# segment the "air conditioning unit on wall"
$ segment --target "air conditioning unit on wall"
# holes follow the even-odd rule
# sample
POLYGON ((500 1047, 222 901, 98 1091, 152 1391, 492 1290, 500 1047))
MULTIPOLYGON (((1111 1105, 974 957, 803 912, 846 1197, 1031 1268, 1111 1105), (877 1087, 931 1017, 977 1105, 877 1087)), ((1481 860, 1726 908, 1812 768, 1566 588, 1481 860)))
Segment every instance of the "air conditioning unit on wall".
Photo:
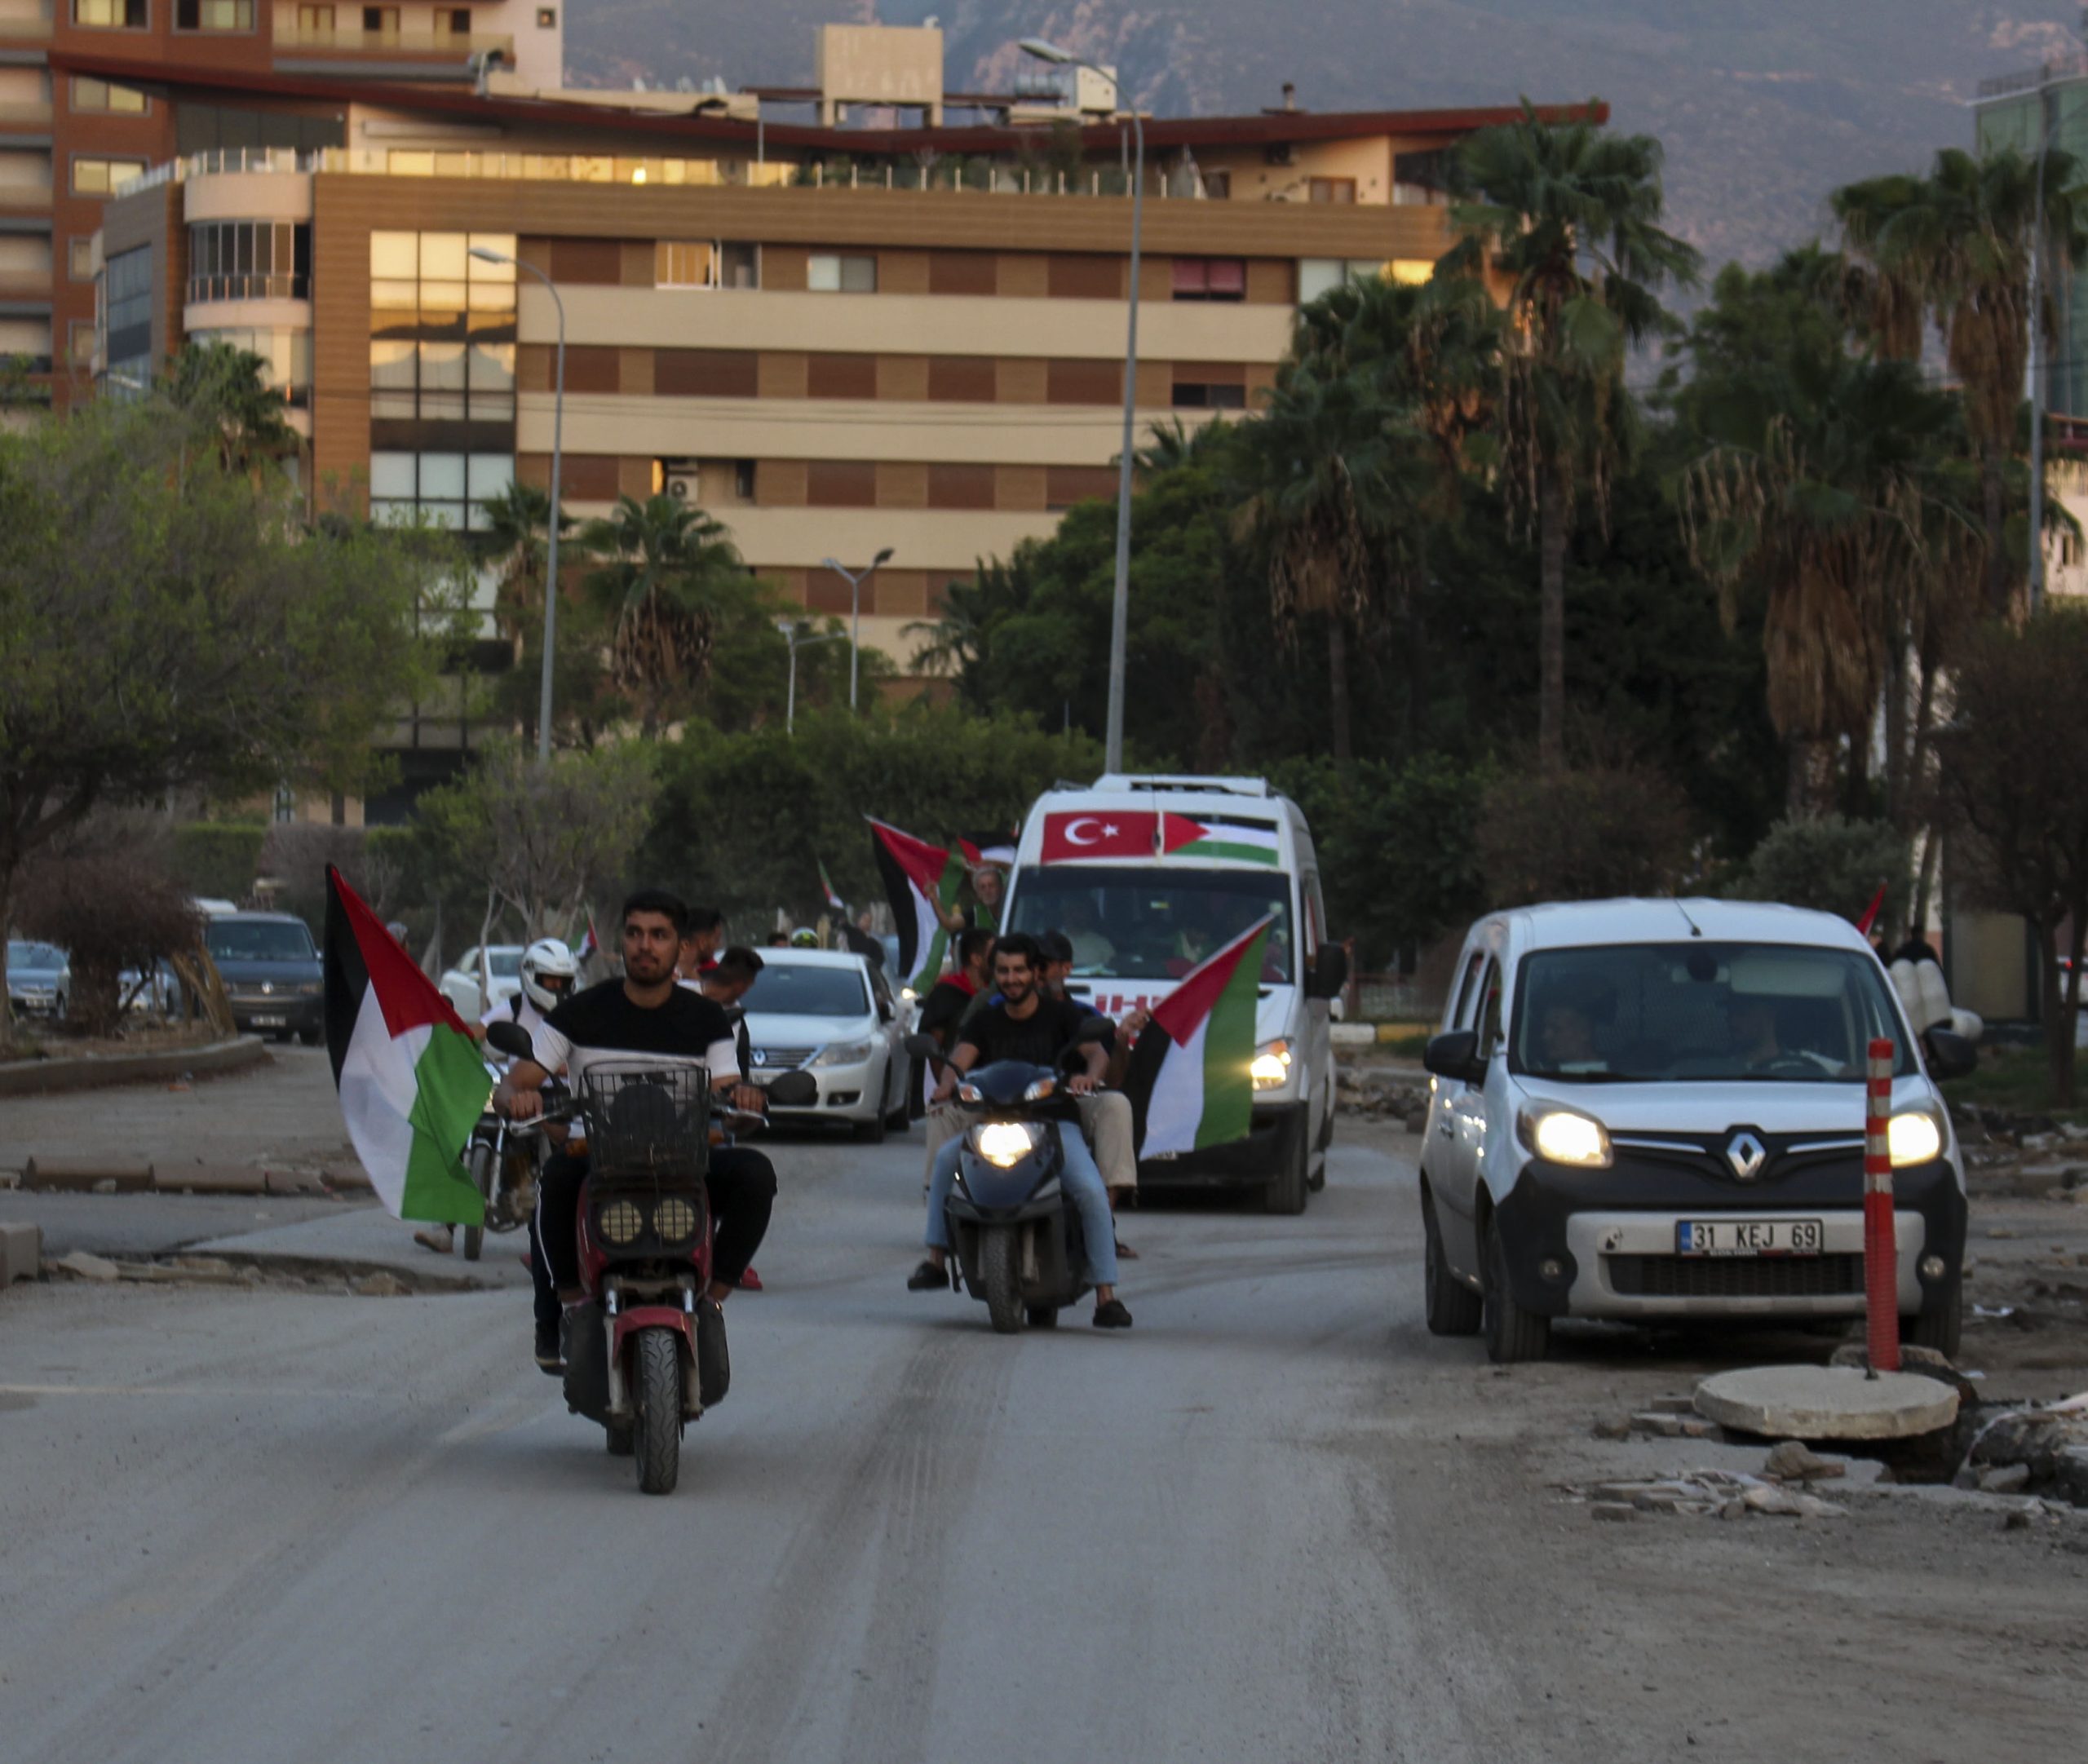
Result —
POLYGON ((664 493, 677 500, 695 503, 701 500, 700 471, 698 461, 678 459, 662 462, 664 493))

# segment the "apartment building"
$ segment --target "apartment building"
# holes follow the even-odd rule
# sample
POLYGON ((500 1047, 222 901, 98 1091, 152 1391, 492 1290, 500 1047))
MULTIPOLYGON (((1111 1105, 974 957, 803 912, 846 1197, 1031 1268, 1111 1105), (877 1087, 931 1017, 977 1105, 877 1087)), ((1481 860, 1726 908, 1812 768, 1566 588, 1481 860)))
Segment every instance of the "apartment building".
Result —
MULTIPOLYGON (((726 522, 749 564, 816 614, 848 612, 851 590, 825 559, 857 568, 887 548, 892 559, 863 589, 863 639, 905 661, 947 583, 1051 528, 1076 501, 1115 494, 1133 206, 1124 122, 1081 109, 1091 88, 1053 108, 1028 96, 942 93, 939 32, 852 30, 845 53, 822 44, 820 86, 754 95, 563 95, 350 82, 330 73, 161 73, 173 103, 334 114, 341 141, 317 150, 216 148, 165 159, 107 205, 100 250, 104 317, 97 369, 120 382, 144 378, 186 338, 223 337, 262 353, 289 395, 318 480, 378 515, 414 511, 471 531, 485 499, 512 480, 548 484, 554 422, 563 416, 562 502, 582 520, 625 495, 687 495, 726 522), (870 51, 885 37, 936 73, 895 80, 870 51), (874 99, 886 122, 850 127, 841 119, 874 99), (562 311, 565 345, 563 404, 553 384, 562 311), (471 255, 474 246, 520 259, 524 271, 471 255)), ((1244 117, 1148 120, 1136 397, 1142 422, 1250 410, 1273 379, 1300 303, 1355 274, 1424 278, 1450 241, 1441 157, 1463 135, 1512 110, 1321 115, 1287 108, 1244 117)))

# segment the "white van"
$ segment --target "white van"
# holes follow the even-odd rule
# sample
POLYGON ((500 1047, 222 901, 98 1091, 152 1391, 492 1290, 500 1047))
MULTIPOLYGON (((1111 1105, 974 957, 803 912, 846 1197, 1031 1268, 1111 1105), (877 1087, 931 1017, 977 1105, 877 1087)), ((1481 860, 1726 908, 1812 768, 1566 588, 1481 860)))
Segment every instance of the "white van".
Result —
POLYGON ((1847 920, 1786 906, 1709 900, 1620 900, 1532 906, 1487 916, 1470 929, 1441 1026, 1424 1057, 1434 1083, 1420 1169, 1427 1321, 1436 1334, 1484 1333, 1495 1361, 1542 1358, 1553 1319, 1812 1320, 1856 1318, 1865 1312, 1864 1167, 1869 1042, 1887 1038, 1896 1048, 1888 1141, 1894 1174, 1898 1301, 1903 1337, 1952 1355, 1958 1348, 1967 1207, 1963 1170, 1939 1081, 1971 1069, 1971 1046, 1940 1024, 1917 1038, 1877 957, 1847 920))
POLYGON ((1063 931, 1074 945, 1073 993, 1113 1019, 1162 1001, 1196 962, 1264 917, 1273 915, 1258 1008, 1253 1125, 1249 1138, 1235 1144, 1141 1162, 1142 1185, 1256 1187, 1270 1211, 1297 1214, 1325 1181, 1325 1156, 1333 1131, 1334 1075, 1329 1031, 1329 1003, 1347 981, 1346 952, 1326 938, 1324 903, 1313 842, 1299 808, 1258 778, 1106 775, 1090 787, 1060 786, 1033 803, 1022 831, 1006 907, 1006 928, 1033 935, 1063 931))

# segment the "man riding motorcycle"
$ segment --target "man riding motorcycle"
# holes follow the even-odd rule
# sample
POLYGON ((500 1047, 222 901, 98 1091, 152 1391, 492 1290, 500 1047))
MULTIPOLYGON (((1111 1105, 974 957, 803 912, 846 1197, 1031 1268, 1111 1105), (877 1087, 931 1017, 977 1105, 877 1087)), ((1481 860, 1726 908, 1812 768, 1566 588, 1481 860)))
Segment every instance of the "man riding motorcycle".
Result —
MULTIPOLYGON (((513 1121, 533 1120, 541 1111, 540 1087, 551 1072, 566 1066, 577 1085, 590 1063, 635 1061, 705 1066, 714 1089, 738 1109, 759 1113, 765 1100, 760 1090, 741 1082, 738 1053, 732 1023, 717 1003, 675 983, 686 910, 676 895, 650 888, 634 893, 624 903, 622 936, 624 974, 577 994, 549 1013, 533 1038, 534 1059, 516 1059, 494 1093, 494 1107, 513 1121)), ((535 1284, 536 1358, 541 1368, 555 1376, 564 1369, 559 1336, 563 1296, 578 1288, 575 1209, 586 1167, 585 1158, 562 1153, 548 1160, 540 1182, 532 1268, 535 1284)), ((776 1187, 769 1160, 749 1147, 734 1146, 712 1153, 706 1180, 715 1228, 711 1281, 702 1302, 718 1306, 740 1282, 765 1232, 776 1187)))
MULTIPOLYGON (((484 1044, 486 1029, 497 1022, 512 1022, 533 1037, 549 1013, 571 995, 577 984, 579 964, 568 945, 556 938, 544 938, 533 942, 525 949, 520 965, 520 989, 509 998, 492 1004, 476 1024, 469 1026, 474 1040, 484 1044)), ((454 1249, 454 1228, 443 1223, 414 1233, 414 1241, 436 1253, 448 1255, 454 1249)))
MULTIPOLYGON (((994 951, 994 978, 1002 1001, 979 1010, 964 1022, 934 1099, 941 1103, 954 1094, 961 1073, 1002 1059, 1055 1066, 1093 1015, 1078 1004, 1048 997, 1039 987, 1042 954, 1034 938, 1018 933, 1000 939, 994 951)), ((1062 1141, 1062 1185, 1078 1210, 1095 1293, 1095 1327, 1107 1329, 1129 1328, 1132 1315, 1115 1293, 1117 1266, 1108 1193, 1085 1138, 1068 1134, 1062 1141)), ((964 1141, 958 1134, 937 1152, 931 1177, 925 1241, 929 1253, 908 1279, 910 1291, 948 1288, 946 1202, 954 1183, 964 1141)), ((1067 1081, 1067 1090, 1078 1099, 1093 1094, 1107 1065, 1107 1052, 1099 1041, 1079 1047, 1084 1066, 1067 1081)))

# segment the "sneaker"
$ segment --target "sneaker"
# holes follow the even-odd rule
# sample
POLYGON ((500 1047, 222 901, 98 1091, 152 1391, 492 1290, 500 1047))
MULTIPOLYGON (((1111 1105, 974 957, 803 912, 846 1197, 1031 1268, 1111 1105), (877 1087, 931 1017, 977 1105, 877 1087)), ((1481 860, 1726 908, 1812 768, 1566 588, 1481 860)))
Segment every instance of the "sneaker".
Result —
POLYGON ((1113 1329, 1130 1328, 1133 1321, 1131 1315, 1120 1299, 1114 1298, 1097 1307, 1093 1316, 1093 1325, 1098 1329, 1113 1329))
POLYGON ((414 1232, 413 1240, 418 1245, 439 1255, 450 1255, 453 1250, 453 1231, 451 1227, 444 1226, 414 1232))
POLYGON ((1139 1259, 1139 1253, 1119 1239, 1115 1241, 1115 1253, 1119 1260, 1132 1260, 1139 1259))
POLYGON ((560 1339, 560 1331, 558 1321, 537 1322, 535 1330, 535 1358, 539 1368, 547 1375, 558 1376, 564 1371, 564 1362, 560 1339))
POLYGON ((763 1284, 755 1270, 750 1266, 744 1271, 737 1286, 737 1290, 756 1293, 764 1290, 763 1284))
POLYGON ((947 1267, 925 1258, 909 1277, 906 1284, 909 1291, 946 1290, 951 1284, 947 1267))

